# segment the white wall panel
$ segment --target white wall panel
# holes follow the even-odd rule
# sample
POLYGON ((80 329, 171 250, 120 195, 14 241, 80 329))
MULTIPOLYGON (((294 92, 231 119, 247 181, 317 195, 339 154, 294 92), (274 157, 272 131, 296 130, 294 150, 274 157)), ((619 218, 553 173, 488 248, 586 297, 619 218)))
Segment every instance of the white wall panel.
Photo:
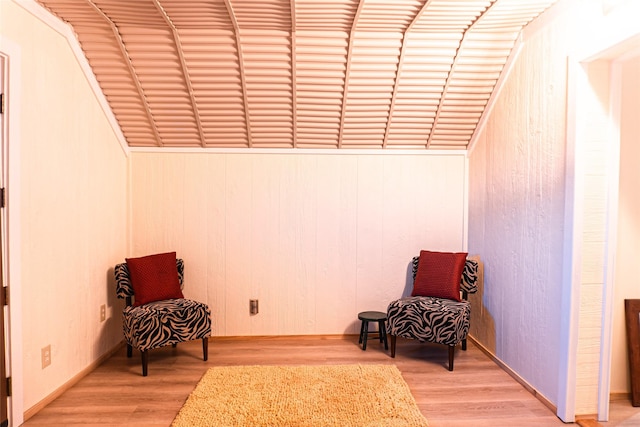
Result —
POLYGON ((465 164, 465 153, 417 155, 258 153, 136 153, 132 154, 133 256, 175 250, 185 259, 186 271, 185 295, 207 300, 214 312, 214 335, 226 336, 247 335, 334 334, 358 333, 357 312, 367 310, 386 310, 387 304, 405 291, 408 263, 422 249, 463 251, 465 164), (260 299, 260 314, 249 316, 249 299, 260 299))
POLYGON ((566 75, 566 25, 554 23, 526 41, 495 104, 484 129, 470 155, 469 226, 469 252, 480 256, 484 264, 484 284, 480 292, 472 297, 472 311, 471 334, 526 381, 541 395, 555 403, 557 397, 560 342, 559 330, 562 271, 562 241, 564 206, 564 179, 566 75))
MULTIPOLYGON (((568 395, 558 396, 564 415, 595 414, 598 410, 598 386, 601 349, 602 311, 606 256, 607 158, 609 139, 609 63, 605 60, 589 65, 588 81, 591 86, 577 90, 572 102, 579 113, 570 110, 569 117, 579 117, 575 124, 576 158, 568 159, 567 165, 576 165, 577 194, 575 219, 580 225, 563 222, 564 172, 567 78, 567 58, 574 55, 578 58, 596 57, 613 40, 624 40, 623 33, 637 34, 637 23, 628 23, 637 13, 628 13, 621 9, 608 16, 597 2, 582 4, 565 2, 567 7, 577 6, 568 13, 558 13, 550 23, 529 38, 525 31, 524 45, 470 157, 469 249, 481 255, 485 264, 485 283, 479 295, 473 296, 472 334, 543 396, 555 403, 559 388, 568 395), (567 367, 575 376, 575 384, 563 384, 571 374, 558 371, 558 358, 567 352, 566 343, 559 342, 560 321, 571 318, 561 313, 562 259, 562 238, 566 230, 575 230, 577 260, 581 263, 573 270, 579 278, 574 295, 579 295, 577 320, 575 325, 577 349, 574 366, 567 367)), ((637 118, 637 102, 628 109, 637 118)), ((626 2, 630 10, 638 5, 633 2, 626 2)), ((637 190, 637 183, 628 186, 637 190)))

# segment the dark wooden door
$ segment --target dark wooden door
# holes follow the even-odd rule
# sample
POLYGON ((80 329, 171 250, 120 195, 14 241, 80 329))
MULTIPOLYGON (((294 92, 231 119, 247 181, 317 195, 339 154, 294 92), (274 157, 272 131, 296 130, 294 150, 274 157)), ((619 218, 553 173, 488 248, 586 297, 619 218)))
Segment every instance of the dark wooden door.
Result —
POLYGON ((631 398, 633 406, 640 406, 640 299, 625 299, 625 314, 626 328, 630 374, 631 386, 631 398))

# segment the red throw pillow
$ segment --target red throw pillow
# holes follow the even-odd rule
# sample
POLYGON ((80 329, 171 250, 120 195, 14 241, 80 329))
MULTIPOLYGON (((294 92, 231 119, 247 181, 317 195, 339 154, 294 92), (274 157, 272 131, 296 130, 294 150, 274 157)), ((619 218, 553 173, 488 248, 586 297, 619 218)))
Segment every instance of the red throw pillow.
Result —
POLYGON ((158 254, 135 258, 125 258, 134 292, 134 306, 139 306, 150 302, 168 299, 184 298, 182 291, 181 291, 176 263, 176 252, 158 254))
POLYGON ((460 301, 460 289, 462 274, 468 253, 435 252, 427 251, 422 250, 420 254, 417 271, 411 296, 426 296, 450 299, 456 301, 460 301))

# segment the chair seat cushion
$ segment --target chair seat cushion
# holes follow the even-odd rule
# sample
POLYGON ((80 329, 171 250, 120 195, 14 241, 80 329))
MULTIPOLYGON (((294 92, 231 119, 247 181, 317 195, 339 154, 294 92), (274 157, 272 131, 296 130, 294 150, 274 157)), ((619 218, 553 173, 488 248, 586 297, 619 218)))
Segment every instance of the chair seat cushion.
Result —
POLYGON ((387 310, 387 329, 390 334, 406 338, 415 339, 421 342, 433 342, 446 345, 456 345, 466 338, 469 330, 471 309, 469 302, 463 300, 459 302, 447 299, 431 297, 414 296, 399 299, 390 303, 387 310))
POLYGON ((208 337, 211 333, 211 322, 210 309, 206 304, 192 300, 183 298, 158 301, 139 306, 127 306, 123 312, 123 329, 126 342, 141 351, 147 350, 181 342, 208 337))

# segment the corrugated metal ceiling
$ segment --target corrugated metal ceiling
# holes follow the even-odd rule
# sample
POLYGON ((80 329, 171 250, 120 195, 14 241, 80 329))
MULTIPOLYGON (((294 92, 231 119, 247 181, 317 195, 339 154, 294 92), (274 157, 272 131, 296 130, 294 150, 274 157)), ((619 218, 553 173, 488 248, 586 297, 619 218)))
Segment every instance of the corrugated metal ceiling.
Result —
POLYGON ((192 147, 323 148, 466 149, 522 29, 557 0, 57 0, 37 0, 41 5, 71 25, 130 147, 192 147))

